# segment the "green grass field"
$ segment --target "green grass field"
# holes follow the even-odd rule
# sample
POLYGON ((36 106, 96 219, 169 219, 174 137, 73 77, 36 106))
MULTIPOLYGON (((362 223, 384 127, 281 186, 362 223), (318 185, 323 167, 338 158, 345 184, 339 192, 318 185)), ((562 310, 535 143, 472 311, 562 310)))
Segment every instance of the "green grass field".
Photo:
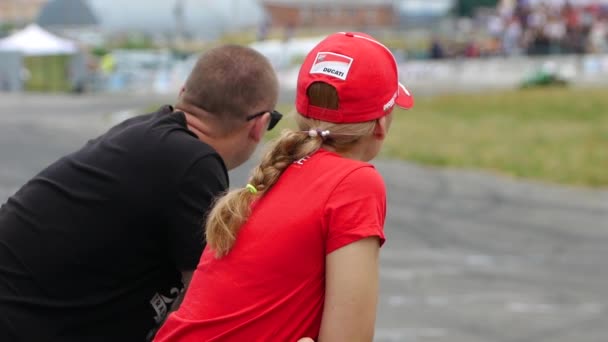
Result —
MULTIPOLYGON (((533 179, 555 183, 596 187, 608 187, 608 89, 585 89, 551 88, 468 95, 458 95, 418 98, 415 108, 409 111, 395 111, 391 132, 384 148, 382 158, 396 158, 436 166, 488 170, 513 177, 533 179)), ((269 137, 275 136, 282 127, 294 126, 289 116, 269 137)), ((293 106, 285 105, 279 108, 287 113, 293 110, 293 106)))

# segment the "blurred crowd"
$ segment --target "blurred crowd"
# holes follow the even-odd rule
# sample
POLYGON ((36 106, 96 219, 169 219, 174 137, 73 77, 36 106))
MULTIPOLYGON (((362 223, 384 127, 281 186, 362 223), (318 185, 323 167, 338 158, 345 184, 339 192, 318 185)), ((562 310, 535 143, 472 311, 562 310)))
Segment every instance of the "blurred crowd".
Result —
POLYGON ((489 30, 491 35, 502 42, 502 48, 505 54, 510 55, 525 53, 531 55, 561 53, 597 53, 608 52, 608 3, 603 5, 598 2, 576 5, 569 2, 560 3, 556 2, 532 2, 523 0, 515 2, 512 6, 505 5, 499 8, 498 14, 489 25, 489 30))
POLYGON ((484 16, 482 30, 485 34, 483 38, 472 39, 456 47, 452 44, 447 44, 439 39, 433 39, 428 53, 430 58, 439 58, 459 56, 472 58, 477 57, 502 55, 507 56, 524 55, 571 54, 596 53, 608 53, 608 1, 595 0, 573 3, 569 1, 543 0, 514 0, 501 2, 498 7, 489 14, 484 16))

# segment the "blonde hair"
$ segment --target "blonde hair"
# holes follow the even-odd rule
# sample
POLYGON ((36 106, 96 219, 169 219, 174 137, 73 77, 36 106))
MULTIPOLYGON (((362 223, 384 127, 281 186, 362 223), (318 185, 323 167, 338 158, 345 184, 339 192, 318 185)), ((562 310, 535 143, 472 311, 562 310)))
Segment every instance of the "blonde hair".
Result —
MULTIPOLYGON (((206 237, 208 245, 215 251, 216 257, 220 258, 228 253, 234 245, 239 230, 251 214, 251 203, 271 189, 285 170, 294 162, 312 154, 324 145, 333 148, 337 153, 346 152, 359 142, 362 137, 372 134, 377 121, 372 121, 360 123, 338 124, 307 118, 299 114, 294 114, 299 130, 284 130, 279 138, 273 142, 258 166, 253 169, 249 183, 257 189, 257 193, 253 193, 247 188, 237 189, 229 192, 217 200, 216 204, 209 214, 206 225, 206 237), (310 136, 308 131, 312 129, 321 131, 330 130, 330 135, 326 137, 316 136, 310 136)), ((312 85, 309 94, 311 105, 317 103, 329 108, 334 107, 332 98, 338 99, 334 88, 324 83, 317 83, 312 85)))

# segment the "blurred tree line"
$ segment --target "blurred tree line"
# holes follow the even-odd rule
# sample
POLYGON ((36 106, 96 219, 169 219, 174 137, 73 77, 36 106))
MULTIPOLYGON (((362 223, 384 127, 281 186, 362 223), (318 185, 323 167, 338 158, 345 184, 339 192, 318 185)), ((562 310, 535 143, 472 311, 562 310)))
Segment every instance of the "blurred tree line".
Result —
POLYGON ((453 13, 458 16, 465 16, 469 17, 474 15, 476 8, 481 7, 496 7, 498 3, 498 0, 457 0, 453 9, 453 13))
POLYGON ((1 23, 0 26, 0 38, 4 37, 10 34, 11 32, 15 27, 12 23, 1 23))

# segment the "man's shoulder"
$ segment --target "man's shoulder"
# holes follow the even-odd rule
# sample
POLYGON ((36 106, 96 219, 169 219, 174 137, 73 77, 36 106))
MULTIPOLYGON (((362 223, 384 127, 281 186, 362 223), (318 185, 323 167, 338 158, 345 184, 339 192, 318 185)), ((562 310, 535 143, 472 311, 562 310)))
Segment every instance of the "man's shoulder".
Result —
POLYGON ((175 174, 198 173, 202 169, 215 170, 223 177, 226 172, 223 161, 215 149, 210 145, 198 139, 196 135, 188 129, 185 116, 182 112, 173 111, 172 107, 164 106, 158 111, 153 113, 143 132, 143 137, 137 148, 140 158, 148 160, 159 168, 175 174))
POLYGON ((139 154, 145 153, 147 151, 153 154, 160 153, 178 154, 179 155, 195 153, 200 154, 210 153, 214 152, 211 147, 203 143, 188 129, 185 117, 183 113, 174 111, 172 106, 168 105, 164 105, 154 112, 140 115, 126 120, 111 128, 102 138, 126 143, 139 154))
POLYGON ((153 112, 136 116, 125 120, 111 128, 102 135, 91 141, 80 150, 69 157, 87 161, 96 165, 102 164, 112 169, 120 164, 123 170, 132 168, 152 170, 156 173, 161 173, 165 175, 176 174, 182 174, 194 163, 204 156, 216 154, 215 149, 201 141, 188 129, 183 113, 173 111, 172 106, 166 105, 153 112), (105 165, 107 162, 115 165, 105 165))
POLYGON ((143 126, 147 124, 153 124, 162 119, 172 112, 172 107, 169 105, 165 105, 154 111, 138 114, 134 116, 129 117, 121 121, 113 126, 109 129, 108 133, 119 131, 136 126, 143 126))

